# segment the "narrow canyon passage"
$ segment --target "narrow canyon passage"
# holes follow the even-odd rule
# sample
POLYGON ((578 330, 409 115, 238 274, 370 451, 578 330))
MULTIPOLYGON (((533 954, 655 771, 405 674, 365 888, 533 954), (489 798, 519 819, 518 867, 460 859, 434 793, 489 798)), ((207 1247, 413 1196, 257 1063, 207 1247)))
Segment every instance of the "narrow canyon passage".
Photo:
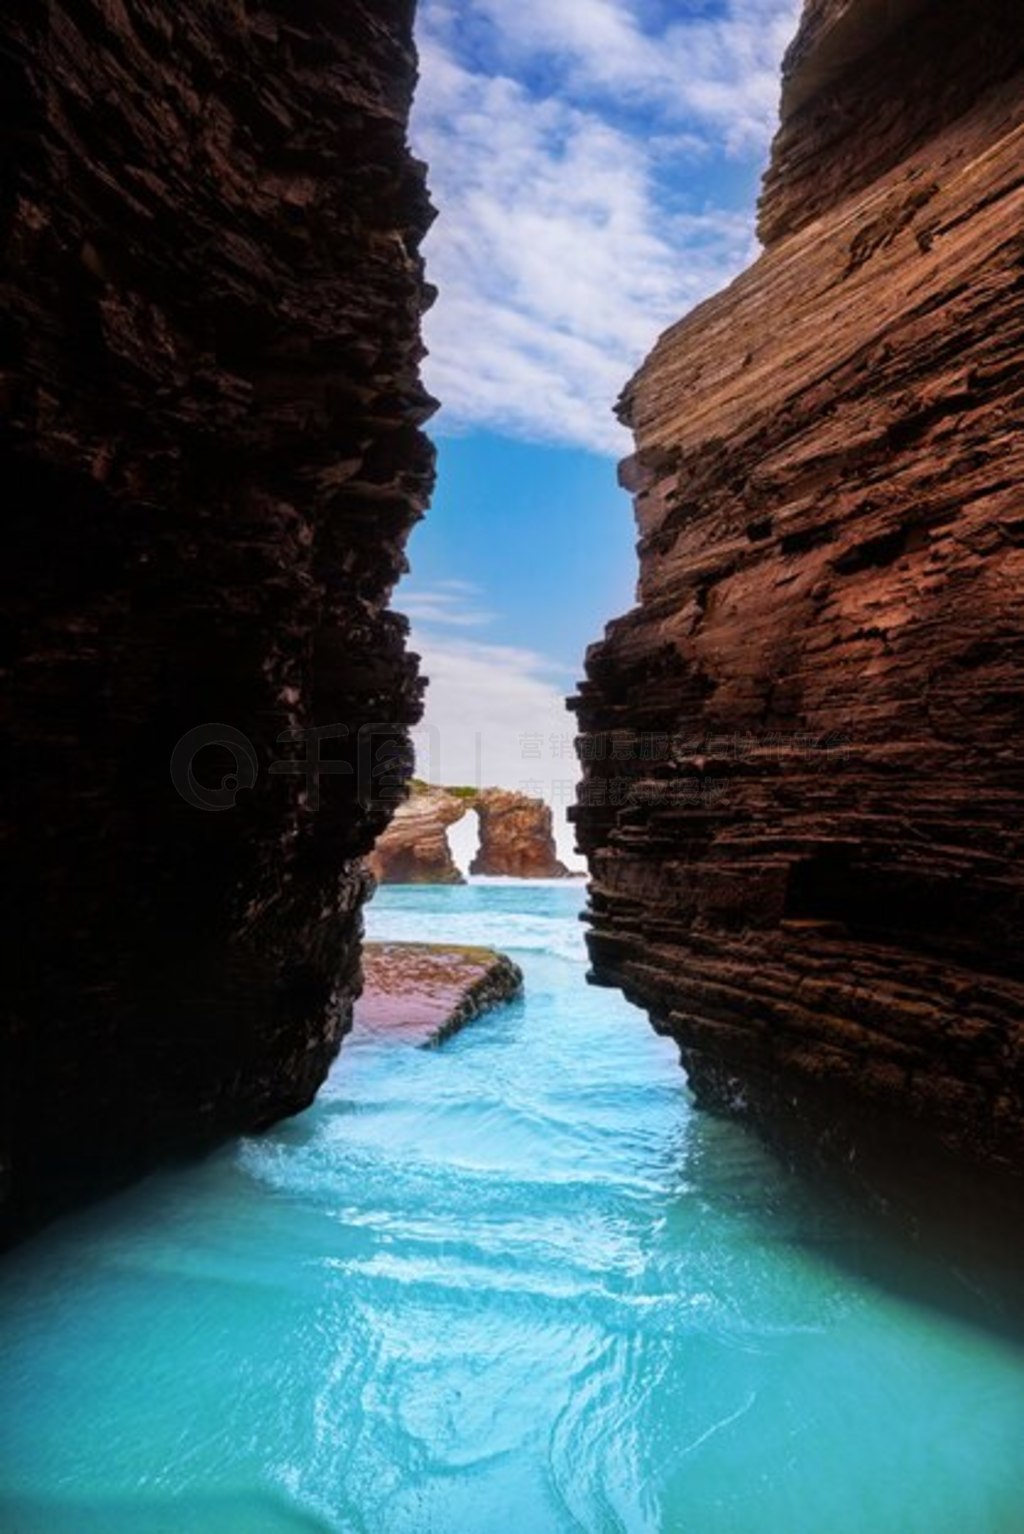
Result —
POLYGON ((891 1292, 864 1275, 872 1237, 784 1173, 743 1129, 692 1111, 675 1053, 618 994, 585 986, 578 887, 508 883, 382 890, 368 910, 370 937, 502 945, 525 969, 526 994, 433 1052, 354 1040, 309 1112, 200 1163, 161 1173, 21 1246, 0 1271, 0 1527, 24 1534, 250 1534, 523 1530, 693 1534, 1015 1534, 1024 1500, 1024 1352, 993 1332, 891 1292))
POLYGON ((12 971, 0 1055, 0 1534, 1024 1534, 1024 1276, 977 1260, 973 1224, 991 1198, 1001 1236, 1018 1237, 1024 1161, 1024 646, 1024 368, 1024 10, 1010 0, 358 0, 299 7, 282 0, 40 0, 0 16, 0 81, 8 151, 0 207, 0 476, 14 511, 7 559, 14 772, 12 971), (787 1169, 773 1144, 830 1163, 879 1209, 876 1161, 940 1189, 942 1223, 959 1226, 955 1261, 916 1243, 933 1211, 887 1191, 886 1232, 847 1196, 787 1169))

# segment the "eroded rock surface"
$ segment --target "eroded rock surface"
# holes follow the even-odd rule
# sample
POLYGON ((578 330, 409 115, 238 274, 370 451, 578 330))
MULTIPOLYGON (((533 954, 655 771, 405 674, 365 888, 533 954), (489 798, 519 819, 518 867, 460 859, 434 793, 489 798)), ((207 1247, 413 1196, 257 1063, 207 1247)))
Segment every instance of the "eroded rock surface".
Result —
POLYGON ((849 1160, 888 1143, 1013 1182, 1024 1163, 1024 772, 1024 500, 1024 31, 1015 5, 938 0, 923 8, 815 0, 789 62, 785 116, 761 203, 766 252, 735 284, 664 335, 622 400, 637 452, 623 468, 640 526, 640 602, 591 649, 579 701, 586 774, 575 818, 591 871, 590 946, 596 980, 621 987, 676 1039, 700 1099, 750 1113, 775 1133, 799 1134, 849 1160))
POLYGON ((459 884, 465 881, 455 862, 447 836, 448 827, 460 821, 467 812, 467 802, 442 788, 414 791, 407 801, 399 806, 393 820, 378 840, 367 860, 367 866, 379 884, 459 884))
POLYGON ((368 1039, 392 1041, 434 1048, 489 1010, 518 996, 523 990, 523 973, 508 956, 487 948, 445 944, 381 942, 364 945, 364 990, 356 1004, 352 1042, 368 1039))
POLYGON ((552 810, 544 801, 516 792, 493 788, 480 792, 473 801, 480 822, 480 846, 469 868, 472 874, 538 879, 570 877, 569 871, 557 856, 552 824, 552 810))
POLYGON ((471 789, 427 788, 421 784, 400 807, 366 862, 378 883, 458 884, 464 879, 455 863, 447 837, 448 828, 473 812, 479 818, 480 843, 469 869, 470 874, 527 878, 555 878, 572 876, 556 855, 551 809, 543 800, 501 788, 471 789))
MULTIPOLYGON (((6 9, 0 25, 0 106, 4 127, 0 356, 0 464, 7 512, 6 599, 16 640, 12 665, 17 759, 13 1013, 0 1070, 5 1096, 0 1155, 8 1211, 16 1221, 221 1132, 257 1127, 310 1101, 350 1020, 366 880, 361 861, 389 816, 355 772, 359 728, 392 725, 392 780, 401 782, 411 765, 403 727, 418 717, 421 694, 403 620, 386 610, 409 528, 427 503, 433 454, 419 428, 433 407, 419 384, 420 316, 427 298, 417 246, 431 218, 420 167, 406 151, 406 122, 415 75, 411 0, 347 0, 341 5, 132 0, 48 0, 6 9), (209 722, 234 727, 250 742, 258 781, 224 814, 186 803, 169 781, 171 751, 184 733, 209 722), (339 725, 322 749, 342 771, 320 780, 320 807, 300 764, 308 746, 281 742, 283 732, 339 725)), ((244 764, 211 747, 194 759, 196 777, 213 786, 244 764)))

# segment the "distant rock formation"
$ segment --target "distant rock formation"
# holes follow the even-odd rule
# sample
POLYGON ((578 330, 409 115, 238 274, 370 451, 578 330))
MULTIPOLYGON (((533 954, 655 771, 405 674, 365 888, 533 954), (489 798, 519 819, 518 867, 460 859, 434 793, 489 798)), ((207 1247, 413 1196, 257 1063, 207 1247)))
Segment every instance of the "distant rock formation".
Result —
POLYGON ((470 873, 475 875, 508 876, 526 879, 571 878, 570 872, 558 858, 553 832, 551 808, 542 800, 499 788, 489 788, 476 795, 471 804, 480 818, 480 847, 470 866, 470 873))
POLYGON ((391 823, 379 839, 365 862, 379 884, 460 884, 465 881, 454 861, 447 835, 447 828, 462 819, 467 811, 467 803, 441 787, 415 790, 406 802, 400 805, 391 823))
POLYGON ((880 1147, 915 1145, 935 1166, 972 1167, 1010 1188, 1024 1166, 1024 433, 1024 37, 1018 1, 812 0, 786 67, 783 117, 760 209, 766 252, 740 280, 666 333, 622 398, 637 445, 621 476, 634 495, 640 536, 640 603, 591 648, 578 702, 586 776, 574 816, 591 871, 590 946, 595 980, 623 988, 679 1046, 696 1094, 856 1165, 880 1147))
POLYGON ((550 808, 542 800, 504 789, 430 788, 420 783, 400 809, 366 861, 369 869, 380 884, 424 883, 453 884, 464 882, 451 854, 446 830, 471 811, 479 815, 481 845, 471 864, 470 873, 533 879, 573 877, 557 856, 550 808))
POLYGON ((14 908, 8 923, 11 1019, 3 1041, 0 1200, 13 1223, 221 1133, 261 1126, 310 1102, 348 1025, 358 970, 365 855, 389 817, 386 804, 367 805, 356 769, 361 727, 394 723, 395 783, 411 770, 404 726, 418 719, 421 692, 404 620, 387 610, 409 530, 431 493, 434 452, 419 428, 434 408, 419 383, 420 314, 429 298, 417 247, 432 218, 422 170, 405 145, 415 73, 412 0, 349 0, 330 6, 178 0, 44 0, 4 7, 0 28, 4 176, 0 204, 0 465, 7 523, 4 564, 16 724, 14 908), (312 792, 305 764, 321 726, 332 770, 312 792), (183 735, 214 724, 182 745, 175 787, 170 762, 183 735), (198 808, 192 780, 216 791, 198 808))

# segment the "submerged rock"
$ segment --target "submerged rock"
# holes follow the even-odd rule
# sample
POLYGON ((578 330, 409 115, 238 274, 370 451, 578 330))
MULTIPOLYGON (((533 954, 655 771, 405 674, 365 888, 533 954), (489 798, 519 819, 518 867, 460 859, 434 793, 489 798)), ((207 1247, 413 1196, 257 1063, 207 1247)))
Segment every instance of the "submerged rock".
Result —
POLYGON ((13 637, 17 806, 10 1023, 4 1042, 0 1201, 17 1221, 226 1131, 259 1127, 310 1102, 348 1025, 358 971, 365 856, 391 813, 387 795, 369 798, 360 730, 387 725, 393 794, 412 766, 405 728, 420 715, 420 686, 404 620, 387 610, 409 530, 430 496, 434 453, 419 428, 434 407, 419 384, 420 314, 429 298, 417 247, 433 215, 405 134, 416 71, 411 0, 348 0, 332 6, 50 0, 3 10, 0 65, 5 127, 0 352, 0 464, 7 516, 6 599, 13 637), (309 776, 321 728, 328 773, 309 776))
POLYGON ((973 1169, 1018 1197, 1024 1157, 1024 774, 1024 562, 1020 505, 1024 480, 1024 204, 1020 188, 1024 42, 1017 0, 880 5, 868 0, 812 0, 787 66, 783 117, 760 209, 766 252, 740 279, 664 335, 622 399, 637 445, 621 476, 636 498, 641 602, 592 647, 578 701, 586 776, 574 816, 591 872, 589 947, 596 981, 621 987, 676 1041, 699 1099, 750 1115, 787 1144, 799 1139, 851 1167, 917 1150, 924 1166, 973 1169))
POLYGON ((387 1037, 422 1046, 436 1046, 487 1010, 522 993, 523 973, 507 956, 487 948, 439 944, 376 942, 365 945, 363 961, 364 989, 355 1009, 353 1041, 365 1037, 387 1037))

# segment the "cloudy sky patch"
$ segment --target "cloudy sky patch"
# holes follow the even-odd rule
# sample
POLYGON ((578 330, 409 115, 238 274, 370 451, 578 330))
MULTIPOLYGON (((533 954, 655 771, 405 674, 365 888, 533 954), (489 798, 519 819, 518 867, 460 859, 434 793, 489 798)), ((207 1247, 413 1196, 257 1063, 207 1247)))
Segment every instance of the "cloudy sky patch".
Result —
POLYGON ((414 120, 415 147, 428 160, 440 217, 425 249, 441 298, 427 321, 427 383, 443 402, 442 431, 486 427, 538 442, 569 443, 614 456, 628 450, 628 439, 611 415, 615 398, 660 331, 734 275, 754 255, 752 189, 772 132, 777 108, 779 58, 796 22, 797 0, 732 0, 728 5, 658 5, 636 0, 424 0, 420 17, 421 85, 414 120))
POLYGON ((630 507, 615 483, 614 460, 629 453, 631 440, 612 415, 615 400, 662 330, 725 284, 757 254, 753 225, 758 184, 776 120, 781 55, 795 28, 800 0, 420 0, 421 84, 413 119, 413 147, 430 165, 430 182, 439 217, 424 246, 429 275, 440 291, 426 324, 426 383, 444 405, 432 427, 440 445, 440 476, 433 509, 411 541, 412 578, 396 593, 431 682, 419 754, 420 772, 436 780, 521 787, 552 802, 563 856, 572 845, 564 815, 578 767, 570 747, 575 723, 562 702, 582 673, 584 648, 633 600, 636 571, 630 507))

